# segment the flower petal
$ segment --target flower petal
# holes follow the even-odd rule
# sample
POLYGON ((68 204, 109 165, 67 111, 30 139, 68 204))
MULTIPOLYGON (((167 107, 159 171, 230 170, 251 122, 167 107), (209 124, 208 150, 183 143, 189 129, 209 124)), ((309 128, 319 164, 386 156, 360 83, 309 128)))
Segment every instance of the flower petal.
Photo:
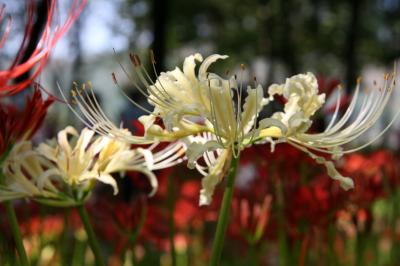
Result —
POLYGON ((225 59, 229 57, 226 55, 225 55, 214 54, 209 56, 204 60, 199 69, 198 75, 200 79, 205 79, 207 76, 207 71, 211 64, 212 64, 218 60, 221 59, 225 59))
POLYGON ((204 143, 194 142, 190 143, 190 144, 187 149, 186 153, 188 160, 188 165, 187 163, 188 168, 193 169, 194 169, 196 164, 196 160, 202 156, 206 151, 211 151, 220 148, 222 148, 220 144, 216 141, 211 140, 204 143))
POLYGON ((196 74, 195 73, 196 61, 201 62, 203 61, 203 57, 198 53, 195 54, 187 57, 186 57, 183 64, 183 71, 184 73, 189 79, 192 83, 192 84, 196 84, 197 82, 196 74))
POLYGON ((110 174, 102 173, 96 177, 96 179, 103 183, 110 185, 113 187, 114 195, 118 194, 118 188, 117 184, 115 180, 110 174))

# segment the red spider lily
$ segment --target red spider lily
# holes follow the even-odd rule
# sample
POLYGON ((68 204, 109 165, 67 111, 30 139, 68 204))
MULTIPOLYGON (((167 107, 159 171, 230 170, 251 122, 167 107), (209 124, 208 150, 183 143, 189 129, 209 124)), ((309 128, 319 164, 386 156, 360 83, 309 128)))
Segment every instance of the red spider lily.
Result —
MULTIPOLYGON (((325 77, 321 75, 320 74, 317 78, 319 91, 326 94, 326 98, 329 98, 335 90, 341 89, 341 85, 339 80, 335 79, 328 79, 325 77)), ((342 95, 340 98, 339 111, 345 110, 350 102, 350 98, 343 89, 342 91, 342 95)), ((336 104, 336 102, 332 103, 334 104, 329 105, 324 108, 324 113, 327 114, 331 114, 335 112, 336 104)))
MULTIPOLYGON (((27 22, 25 28, 23 40, 11 65, 6 69, 0 71, 0 97, 14 94, 24 89, 39 75, 46 63, 51 50, 62 36, 71 26, 82 10, 87 0, 74 0, 72 3, 71 8, 68 14, 68 17, 62 26, 52 26, 53 18, 55 13, 57 1, 47 1, 47 16, 45 25, 36 47, 26 60, 22 58, 26 53, 30 41, 33 36, 34 11, 36 7, 35 1, 31 0, 27 2, 27 22), (26 78, 15 83, 12 83, 14 79, 29 72, 30 70, 34 71, 26 78)), ((12 26, 10 16, 7 20, 4 34, 0 38, 0 48, 3 46, 10 32, 11 26, 12 26)), ((3 19, 4 15, 4 5, 0 10, 0 23, 3 19)))
POLYGON ((232 204, 232 218, 235 222, 230 225, 229 229, 232 236, 237 236, 245 240, 247 244, 256 244, 261 238, 263 236, 270 217, 270 209, 272 201, 272 195, 266 195, 263 201, 259 203, 252 200, 235 195, 232 204))
MULTIPOLYGON (((277 145, 275 153, 270 153, 268 146, 256 146, 246 150, 242 153, 240 169, 250 169, 251 165, 254 169, 246 174, 238 171, 237 194, 245 198, 250 206, 261 203, 266 194, 274 195, 273 201, 276 206, 275 211, 271 213, 271 220, 265 234, 273 237, 279 222, 277 208, 283 213, 285 230, 291 239, 303 239, 307 236, 307 241, 313 241, 312 232, 326 233, 327 226, 334 223, 338 219, 337 212, 344 210, 349 206, 368 213, 372 205, 377 199, 387 196, 392 188, 398 187, 399 181, 398 159, 392 153, 385 151, 378 151, 365 155, 356 153, 343 157, 337 165, 344 174, 354 178, 356 184, 355 189, 347 192, 340 189, 337 183, 327 177, 321 166, 297 150, 288 145, 277 145), (281 205, 277 204, 281 196, 281 205)), ((240 226, 241 230, 247 229, 236 220, 236 226, 240 226)), ((371 219, 372 215, 363 215, 366 220, 371 219)), ((364 221, 365 224, 371 221, 364 221)))
POLYGON ((392 189, 397 188, 400 183, 399 172, 400 174, 399 163, 399 159, 395 157, 392 153, 388 151, 380 150, 367 155, 363 155, 355 153, 347 156, 343 166, 343 170, 347 175, 355 177, 356 186, 349 196, 352 203, 362 208, 369 208, 370 206, 375 200, 389 195, 392 189))
POLYGON ((145 195, 140 195, 142 196, 132 198, 129 202, 125 201, 120 198, 112 199, 99 198, 89 203, 88 208, 91 215, 93 224, 95 229, 99 234, 100 237, 108 242, 112 242, 114 246, 114 254, 120 255, 129 245, 134 243, 141 234, 141 230, 147 214, 147 204, 145 195))
MULTIPOLYGON (((235 197, 239 205, 245 198, 250 211, 255 206, 262 206, 266 196, 271 195, 274 211, 269 214, 269 222, 262 237, 275 238, 278 227, 283 226, 289 237, 297 239, 301 234, 306 233, 299 225, 306 224, 311 228, 323 228, 335 219, 335 211, 343 207, 346 197, 346 192, 340 189, 339 185, 326 176, 323 168, 310 158, 289 145, 281 144, 276 147, 275 153, 271 153, 268 145, 255 146, 246 150, 242 154, 237 180, 237 192, 235 197), (283 219, 278 217, 282 215, 283 219)), ((243 231, 249 231, 249 225, 243 222, 236 221, 235 226, 231 226, 231 233, 243 231)), ((241 213, 236 215, 239 220, 244 218, 243 208, 239 208, 241 213)))
POLYGON ((329 79, 322 75, 319 75, 317 78, 318 85, 320 92, 326 93, 327 97, 329 97, 335 89, 337 89, 340 85, 340 81, 336 79, 329 79))
MULTIPOLYGON (((22 204, 17 203, 15 206, 17 215, 20 222, 21 232, 24 237, 41 236, 48 237, 46 236, 51 236, 55 237, 59 236, 64 228, 64 221, 63 214, 57 210, 41 209, 44 207, 33 201, 29 201, 22 204)), ((10 231, 9 226, 3 205, 0 205, 0 228, 2 231, 2 237, 12 242, 12 236, 10 231)))
POLYGON ((147 195, 150 190, 150 186, 147 181, 138 172, 129 172, 127 178, 131 184, 122 186, 120 195, 111 199, 102 197, 97 200, 93 201, 89 207, 90 214, 94 217, 93 221, 96 231, 102 239, 113 241, 114 251, 115 255, 120 255, 128 245, 138 244, 144 246, 150 245, 164 251, 170 250, 169 241, 169 221, 171 213, 168 207, 168 177, 172 175, 174 182, 174 209, 172 214, 175 230, 175 237, 176 247, 183 243, 191 242, 191 236, 186 233, 201 226, 204 222, 212 220, 215 221, 217 217, 217 212, 218 198, 215 204, 206 208, 201 208, 198 203, 199 197, 200 184, 196 175, 188 171, 184 165, 180 167, 166 169, 157 172, 157 178, 159 182, 159 186, 156 194, 152 197, 148 199, 147 195), (124 189, 130 186, 129 190, 128 201, 124 195, 124 189), (137 234, 136 242, 129 238, 134 234, 137 234))
POLYGON ((52 96, 45 100, 44 100, 40 91, 37 87, 31 96, 26 98, 26 102, 24 110, 20 111, 13 106, 8 106, 0 103, 0 155, 3 155, 9 146, 19 140, 30 139, 40 126, 47 112, 48 107, 54 102, 52 96))

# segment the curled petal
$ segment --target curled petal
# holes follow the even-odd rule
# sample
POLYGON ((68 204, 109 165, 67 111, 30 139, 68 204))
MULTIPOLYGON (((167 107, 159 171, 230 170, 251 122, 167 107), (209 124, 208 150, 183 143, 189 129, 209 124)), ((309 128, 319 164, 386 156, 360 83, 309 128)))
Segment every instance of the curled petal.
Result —
POLYGON ((229 161, 230 151, 224 150, 221 154, 216 160, 209 168, 209 172, 202 180, 202 188, 200 191, 199 206, 208 205, 211 203, 213 194, 216 186, 220 183, 225 173, 225 164, 229 161))
POLYGON ((113 193, 114 195, 118 194, 118 187, 116 182, 114 178, 109 174, 102 173, 96 177, 96 179, 105 184, 111 185, 113 188, 113 193))
POLYGON ((199 69, 199 78, 201 79, 205 79, 207 75, 207 71, 211 64, 212 64, 218 60, 221 59, 225 59, 229 57, 227 55, 223 55, 215 54, 210 56, 209 56, 205 59, 204 60, 199 69))
POLYGON ((194 142, 189 145, 186 152, 187 157, 188 161, 188 168, 193 169, 194 169, 196 165, 196 161, 207 151, 212 151, 222 147, 221 146, 217 141, 208 141, 204 143, 202 143, 194 142))
POLYGON ((189 79, 192 83, 192 84, 196 84, 197 82, 196 74, 195 73, 196 61, 201 62, 203 61, 203 57, 198 53, 195 54, 187 57, 186 57, 183 64, 183 71, 184 73, 189 79))

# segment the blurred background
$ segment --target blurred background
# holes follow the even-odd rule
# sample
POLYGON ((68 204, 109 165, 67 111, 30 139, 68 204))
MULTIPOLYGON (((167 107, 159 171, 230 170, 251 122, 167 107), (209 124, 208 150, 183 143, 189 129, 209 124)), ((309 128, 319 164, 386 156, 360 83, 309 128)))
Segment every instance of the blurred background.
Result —
MULTIPOLYGON (((129 52, 138 53, 150 70, 149 50, 154 50, 158 72, 180 67, 186 56, 198 52, 205 56, 216 53, 230 55, 229 59, 212 66, 218 72, 240 73, 240 64, 244 63, 243 83, 248 84, 255 75, 266 91, 270 83, 283 83, 286 77, 310 71, 317 75, 321 90, 331 96, 326 107, 318 115, 314 126, 321 129, 332 112, 331 103, 339 83, 351 95, 358 77, 362 77, 362 84, 366 91, 376 82, 382 86, 384 73, 392 72, 394 63, 400 59, 400 0, 355 0, 351 1, 303 0, 238 1, 209 0, 199 1, 171 0, 136 1, 132 0, 90 0, 77 22, 52 52, 50 60, 38 81, 49 91, 60 97, 59 88, 68 94, 73 82, 81 83, 91 81, 106 113, 117 123, 122 120, 127 127, 133 128, 133 120, 142 114, 124 98, 113 82, 111 73, 116 72, 119 83, 130 96, 146 104, 123 73, 121 65, 131 72, 129 52)), ((267 145, 249 149, 242 157, 227 244, 221 265, 400 265, 400 158, 398 149, 400 144, 400 119, 389 132, 366 151, 347 156, 337 164, 341 172, 355 178, 355 191, 344 192, 326 176, 325 170, 306 156, 284 145, 278 145, 276 153, 271 154, 267 145)), ((183 166, 158 173, 161 188, 152 200, 144 197, 149 186, 137 174, 131 173, 122 182, 121 194, 113 199, 109 190, 101 187, 89 206, 110 265, 170 265, 174 259, 170 251, 175 249, 179 265, 206 265, 220 198, 220 190, 210 208, 197 207, 200 176, 183 166)), ((89 265, 93 260, 73 210, 61 214, 33 204, 28 211, 25 202, 20 211, 25 235, 38 265, 89 265)), ((12 60, 23 36, 22 31, 25 24, 25 1, 5 1, 7 11, 13 18, 10 36, 0 55, 0 66, 12 60)), ((51 107, 45 124, 37 138, 52 137, 68 124, 83 127, 64 104, 57 103, 51 107)), ((363 143, 374 136, 389 123, 399 108, 400 94, 397 87, 390 104, 378 124, 358 141, 363 143)), ((69 9, 69 1, 59 1, 58 20, 63 21, 69 9)), ((44 22, 39 19, 47 12, 38 4, 36 27, 39 35, 44 22)), ((23 102, 24 95, 16 95, 13 100, 23 102)))

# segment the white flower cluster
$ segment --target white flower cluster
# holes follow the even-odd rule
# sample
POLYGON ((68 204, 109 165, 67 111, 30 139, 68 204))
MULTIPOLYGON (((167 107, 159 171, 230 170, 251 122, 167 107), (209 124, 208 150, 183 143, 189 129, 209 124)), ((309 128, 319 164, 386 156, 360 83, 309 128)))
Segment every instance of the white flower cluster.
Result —
MULTIPOLYGON (((273 84, 267 89, 269 96, 264 96, 264 91, 260 84, 245 89, 235 76, 224 78, 216 74, 208 72, 209 67, 217 60, 226 59, 228 56, 215 54, 204 59, 199 53, 185 58, 182 70, 177 67, 173 70, 160 74, 154 83, 136 55, 131 56, 136 79, 134 86, 147 97, 148 101, 154 108, 150 110, 143 108, 149 114, 139 118, 145 129, 144 137, 132 136, 123 129, 116 127, 106 116, 97 103, 93 93, 78 91, 73 93, 73 97, 77 104, 79 111, 71 107, 88 126, 100 134, 111 136, 127 143, 147 143, 165 141, 186 144, 186 155, 189 167, 195 168, 204 176, 200 198, 201 205, 210 203, 215 186, 222 180, 230 164, 232 157, 238 157, 242 149, 257 143, 270 142, 273 148, 275 144, 285 142, 304 151, 319 163, 325 165, 327 172, 333 179, 338 180, 344 189, 351 189, 354 185, 352 179, 343 176, 335 169, 334 162, 316 153, 330 154, 333 160, 337 159, 344 153, 362 148, 366 145, 343 151, 343 146, 358 137, 372 126, 381 115, 389 99, 395 84, 395 75, 387 75, 383 87, 372 92, 362 104, 356 115, 355 113, 360 84, 358 83, 353 99, 343 116, 339 119, 339 100, 332 119, 325 131, 320 133, 308 133, 311 125, 313 116, 325 103, 325 94, 319 94, 317 79, 312 73, 300 74, 286 79, 285 84, 273 84), (286 100, 282 111, 276 112, 267 118, 259 119, 260 112, 272 101, 277 94, 286 100), (162 119, 163 127, 155 122, 162 119), (196 74, 197 62, 201 63, 196 74), (349 123, 351 117, 355 117, 351 123, 349 123)), ((134 105, 139 106, 133 99, 129 99, 134 105)))
POLYGON ((161 151, 152 153, 155 145, 149 149, 139 148, 132 148, 125 142, 103 136, 96 136, 94 131, 84 128, 80 134, 72 127, 68 127, 58 133, 57 139, 41 144, 36 148, 32 148, 32 143, 25 141, 16 143, 3 165, 3 172, 4 178, 3 183, 0 187, 0 201, 21 198, 30 198, 49 205, 63 206, 78 205, 86 199, 96 181, 112 186, 114 194, 118 193, 117 182, 111 174, 129 171, 136 171, 144 173, 148 178, 153 189, 150 195, 154 194, 157 188, 158 182, 152 171, 179 163, 184 152, 184 146, 174 143, 161 151))

